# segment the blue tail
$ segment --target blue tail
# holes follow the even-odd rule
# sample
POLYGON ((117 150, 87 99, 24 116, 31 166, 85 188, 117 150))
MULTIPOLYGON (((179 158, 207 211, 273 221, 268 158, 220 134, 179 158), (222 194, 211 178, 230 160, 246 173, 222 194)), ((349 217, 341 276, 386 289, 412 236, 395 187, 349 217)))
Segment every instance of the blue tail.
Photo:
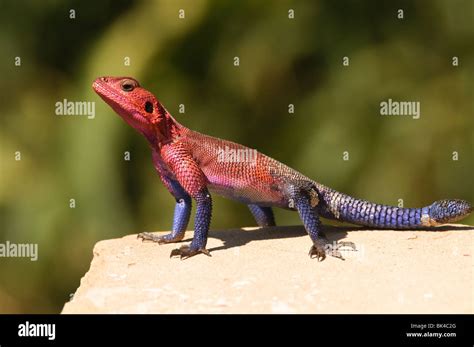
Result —
POLYGON ((357 199, 329 189, 321 192, 324 203, 320 205, 320 214, 324 217, 361 225, 379 228, 386 228, 397 229, 422 228, 436 226, 448 223, 453 223, 466 217, 472 212, 473 208, 467 201, 457 199, 437 201, 428 206, 420 208, 402 208, 372 203, 364 200, 357 199))

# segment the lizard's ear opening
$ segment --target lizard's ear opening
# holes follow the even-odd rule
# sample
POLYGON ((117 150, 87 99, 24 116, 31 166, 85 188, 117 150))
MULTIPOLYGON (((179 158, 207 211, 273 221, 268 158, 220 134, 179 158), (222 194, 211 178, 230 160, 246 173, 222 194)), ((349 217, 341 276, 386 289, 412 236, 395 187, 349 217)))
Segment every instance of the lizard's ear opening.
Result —
POLYGON ((149 113, 153 113, 153 108, 154 110, 153 104, 149 101, 146 102, 144 107, 146 112, 149 113))

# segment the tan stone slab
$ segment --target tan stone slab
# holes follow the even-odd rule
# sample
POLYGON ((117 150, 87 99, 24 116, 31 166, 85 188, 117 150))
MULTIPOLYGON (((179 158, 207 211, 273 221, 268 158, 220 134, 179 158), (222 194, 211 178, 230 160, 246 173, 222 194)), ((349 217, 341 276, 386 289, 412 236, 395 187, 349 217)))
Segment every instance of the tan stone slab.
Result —
MULTIPOLYGON (((353 241, 360 250, 356 252, 344 252, 345 261, 330 257, 321 263, 307 256, 311 242, 302 227, 248 228, 210 232, 208 247, 213 257, 199 255, 183 261, 168 257, 172 249, 177 248, 176 244, 160 245, 139 240, 133 234, 122 238, 102 241, 96 244, 90 269, 82 279, 74 298, 64 306, 63 313, 474 313, 473 275, 474 227, 454 225, 437 232, 377 230, 325 227, 326 235, 330 240, 353 241)), ((185 236, 188 242, 192 236, 192 231, 185 236)))

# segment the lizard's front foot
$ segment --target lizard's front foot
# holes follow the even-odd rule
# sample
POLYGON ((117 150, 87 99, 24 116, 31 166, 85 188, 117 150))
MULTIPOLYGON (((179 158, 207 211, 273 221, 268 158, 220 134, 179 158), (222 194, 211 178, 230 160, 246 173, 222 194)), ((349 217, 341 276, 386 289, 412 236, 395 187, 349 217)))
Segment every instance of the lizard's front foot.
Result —
POLYGON ((170 258, 175 256, 180 257, 181 260, 183 260, 191 257, 197 254, 202 253, 208 256, 211 256, 210 252, 206 249, 205 248, 193 249, 188 245, 184 245, 177 249, 172 250, 171 255, 170 253, 170 258))
POLYGON ((163 236, 159 236, 148 232, 142 232, 137 235, 137 238, 142 239, 142 241, 150 241, 155 242, 159 244, 164 244, 169 243, 178 242, 182 240, 184 236, 184 234, 178 235, 174 235, 171 233, 163 236))

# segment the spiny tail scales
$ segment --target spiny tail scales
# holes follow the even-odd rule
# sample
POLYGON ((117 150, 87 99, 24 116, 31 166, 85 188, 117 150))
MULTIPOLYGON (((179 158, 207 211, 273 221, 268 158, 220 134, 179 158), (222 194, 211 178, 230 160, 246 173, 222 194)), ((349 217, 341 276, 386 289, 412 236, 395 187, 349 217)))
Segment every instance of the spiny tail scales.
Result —
POLYGON ((443 224, 455 222, 469 215, 473 208, 467 201, 456 199, 437 201, 428 206, 417 208, 403 208, 392 206, 378 204, 363 200, 354 198, 321 185, 317 184, 323 202, 320 207, 320 215, 324 217, 361 225, 379 228, 394 229, 412 229, 436 226, 443 224))

